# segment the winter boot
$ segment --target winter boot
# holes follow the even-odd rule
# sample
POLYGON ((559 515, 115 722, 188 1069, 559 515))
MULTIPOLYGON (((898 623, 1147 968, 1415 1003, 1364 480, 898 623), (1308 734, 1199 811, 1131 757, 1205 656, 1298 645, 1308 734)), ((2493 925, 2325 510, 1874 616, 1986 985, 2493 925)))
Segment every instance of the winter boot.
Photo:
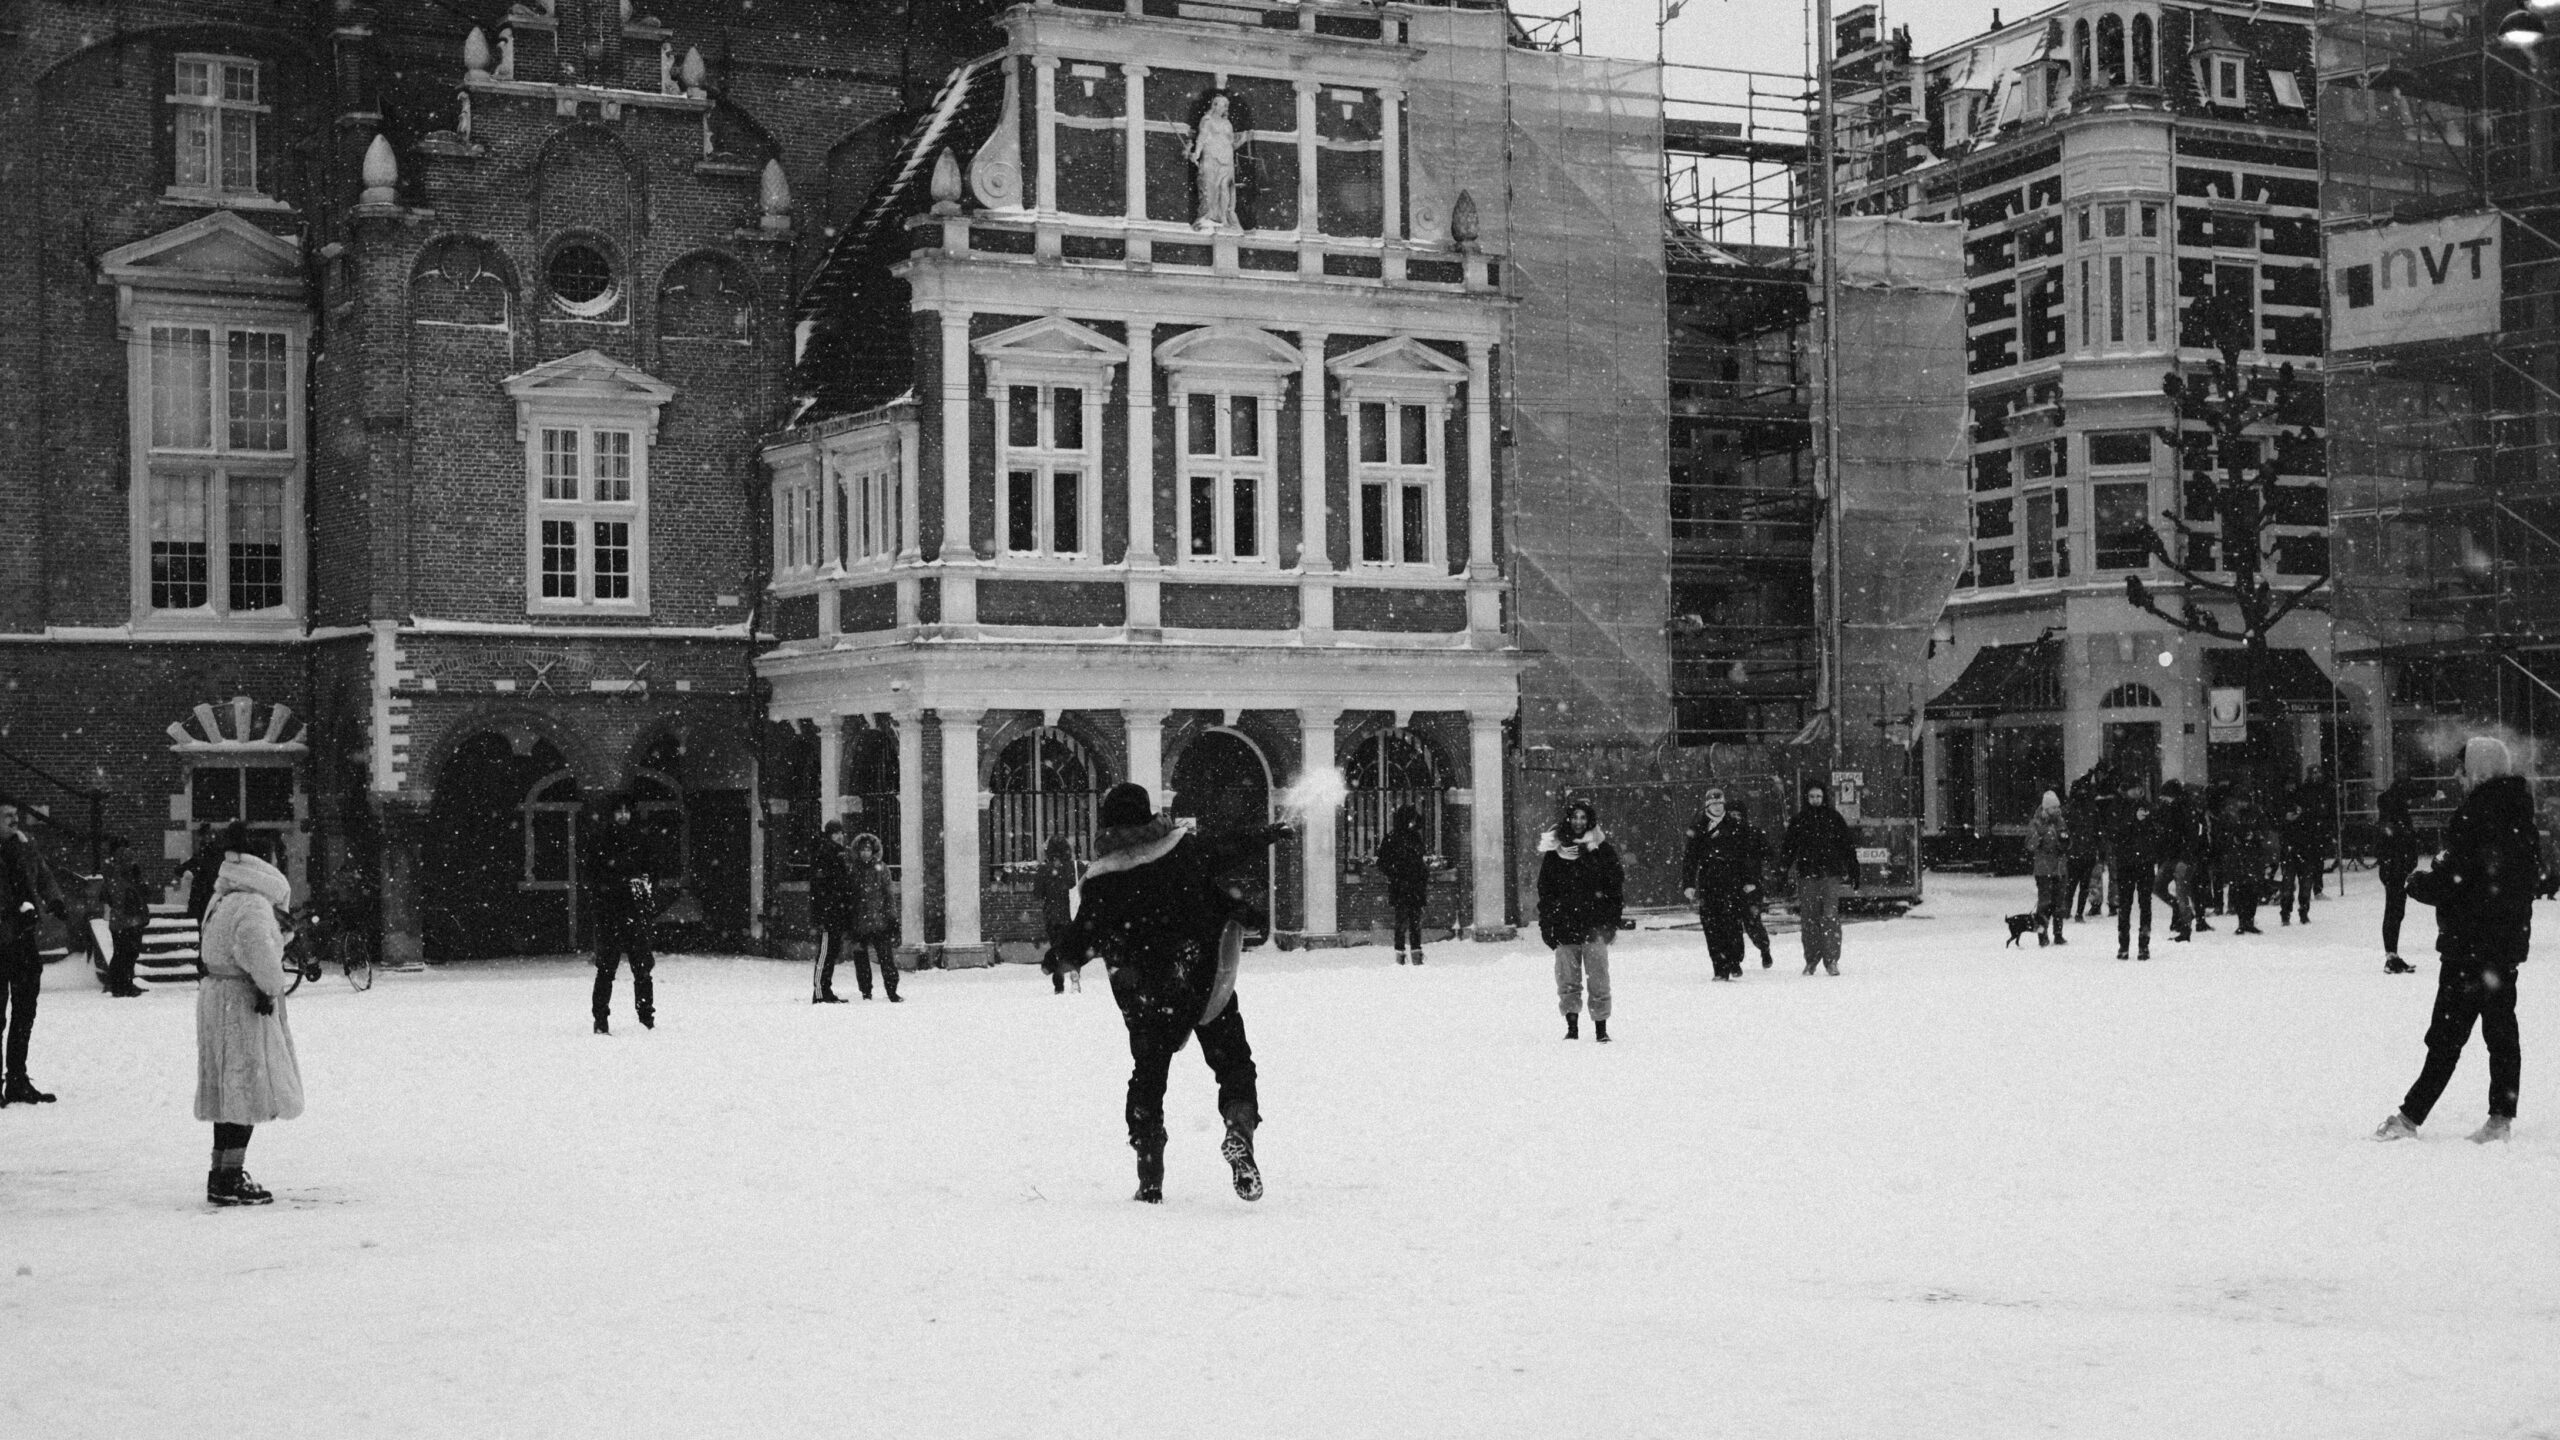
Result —
POLYGON ((1773 954, 1765 948, 1760 951, 1760 957, 1762 968, 1767 969, 1773 967, 1774 963, 1773 954))
POLYGON ((2511 1118, 2493 1114, 2488 1117, 2482 1126, 2468 1137, 2474 1144, 2484 1144, 2494 1142, 2505 1142, 2510 1138, 2511 1118))
POLYGON ((2 1091, 8 1103, 25 1104, 54 1103, 57 1098, 53 1093, 41 1091, 22 1075, 9 1080, 2 1091))
POLYGON ((1570 1041, 1579 1039, 1579 1019, 1577 1015, 1567 1013, 1565 1020, 1566 1029, 1564 1038, 1570 1041))
POLYGON ((1594 1018, 1595 1043, 1610 1043, 1610 1037, 1608 1031, 1608 1022, 1604 1019, 1594 1018))
POLYGON ((1837 960, 1826 960, 1824 964, 1824 971, 1827 976, 1836 977, 1840 974, 1837 960))
POLYGON ((1808 960, 1803 971, 1804 975, 1810 977, 1817 973, 1818 965, 1818 961, 1808 960))
POLYGON ((1138 1187, 1132 1199, 1143 1203, 1160 1204, 1163 1198, 1164 1156, 1161 1143, 1152 1147, 1138 1149, 1137 1154, 1138 1187))
POLYGON ((644 1029, 654 1029, 654 1012, 642 1012, 638 1017, 640 1022, 644 1029))
POLYGON ((2416 973, 2416 968, 2395 953, 2387 956, 2384 968, 2387 974, 2405 974, 2416 973))
POLYGON ((266 1205, 272 1202, 272 1193, 260 1186, 242 1169, 214 1169, 208 1173, 207 1200, 209 1204, 222 1207, 266 1205))
POLYGON ((2052 943, 2056 945, 2068 945, 2067 937, 2063 932, 2063 923, 2058 919, 2053 923, 2052 943))
POLYGON ((1400 966, 1408 964, 1407 952, 1401 949, 1396 952, 1396 963, 1400 966))
POLYGON ((2129 961, 2131 957, 2128 948, 2120 945, 2119 949, 2115 958, 2119 961, 2129 961))
POLYGON ((1418 967, 1424 964, 1424 955, 1422 949, 1416 948, 1412 953, 1412 965, 1418 967))
POLYGON ((2147 961, 2151 958, 2149 945, 2146 939, 2138 949, 2136 957, 2137 961, 2147 961))
POLYGON ((1264 1195, 1264 1185, 1252 1147, 1252 1132, 1250 1128, 1229 1122, 1220 1149, 1221 1156, 1230 1164, 1234 1189, 1239 1198, 1248 1201, 1257 1201, 1264 1195))
POLYGON ((2417 1137, 2418 1131, 2416 1124, 2408 1119, 2404 1113, 2396 1110, 2373 1132, 2372 1138, 2378 1141, 2393 1141, 2417 1137))
POLYGON ((603 1016, 596 1016, 593 1021, 593 1033, 600 1035, 610 1035, 609 1020, 603 1016))

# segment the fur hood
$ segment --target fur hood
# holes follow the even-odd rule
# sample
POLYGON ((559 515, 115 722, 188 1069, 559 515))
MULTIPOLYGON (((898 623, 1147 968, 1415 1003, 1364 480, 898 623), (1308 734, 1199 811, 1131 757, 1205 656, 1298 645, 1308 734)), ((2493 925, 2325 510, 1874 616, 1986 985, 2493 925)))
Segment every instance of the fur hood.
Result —
POLYGON ((1550 828, 1541 833, 1538 849, 1542 854, 1558 852, 1576 845, 1585 851, 1596 849, 1608 843, 1609 838, 1604 829, 1596 825, 1575 841, 1567 842, 1562 839, 1556 829, 1550 828))
POLYGON ((277 909, 290 909, 292 895, 291 880, 268 861, 243 853, 233 853, 226 858, 220 870, 214 890, 216 899, 227 893, 244 892, 259 895, 277 909))
POLYGON ((1095 836, 1096 859, 1086 869, 1086 878, 1093 878, 1132 869, 1164 857, 1188 832, 1170 817, 1157 816, 1142 824, 1103 828, 1095 836))

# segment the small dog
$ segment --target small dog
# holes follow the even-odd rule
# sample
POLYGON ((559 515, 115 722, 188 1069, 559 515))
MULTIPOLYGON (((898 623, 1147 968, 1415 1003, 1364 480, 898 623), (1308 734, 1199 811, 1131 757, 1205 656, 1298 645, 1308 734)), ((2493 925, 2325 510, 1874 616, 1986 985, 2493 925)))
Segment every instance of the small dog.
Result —
POLYGON ((2008 948, 2018 946, 2026 933, 2037 933, 2041 942, 2044 917, 2040 913, 2030 912, 2004 917, 2009 933, 2007 943, 2008 948))

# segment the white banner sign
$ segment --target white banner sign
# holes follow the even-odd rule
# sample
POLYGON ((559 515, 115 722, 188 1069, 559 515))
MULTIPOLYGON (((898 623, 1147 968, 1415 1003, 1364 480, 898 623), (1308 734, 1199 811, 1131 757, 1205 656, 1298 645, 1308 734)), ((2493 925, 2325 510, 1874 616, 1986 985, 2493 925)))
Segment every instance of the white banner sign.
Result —
POLYGON ((2331 232, 2328 238, 2330 285, 2329 323, 2332 349, 2345 350, 2488 333, 2500 327, 2500 216, 2476 213, 2424 222, 2331 232))
POLYGON ((2209 690, 2209 743, 2241 742, 2247 740, 2246 705, 2246 691, 2239 687, 2214 687, 2209 690))

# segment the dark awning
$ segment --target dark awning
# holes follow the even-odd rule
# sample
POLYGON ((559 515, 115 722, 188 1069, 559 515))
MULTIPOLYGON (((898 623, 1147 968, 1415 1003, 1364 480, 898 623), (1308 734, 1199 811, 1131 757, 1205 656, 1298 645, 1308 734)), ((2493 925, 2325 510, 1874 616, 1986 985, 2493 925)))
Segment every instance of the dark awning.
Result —
MULTIPOLYGON (((2277 704, 2287 711, 2323 713, 2347 709, 2349 703, 2309 653, 2299 649, 2269 648, 2264 654, 2250 700, 2253 705, 2277 704)), ((2219 687, 2243 687, 2248 667, 2248 651, 2240 648, 2217 648, 2204 651, 2207 684, 2219 687)))
POLYGON ((2059 640, 1984 646, 1977 651, 1957 680, 1925 707, 1924 714, 1930 719, 1984 718, 2003 713, 2058 712, 2064 708, 2062 680, 2062 647, 2059 640))

